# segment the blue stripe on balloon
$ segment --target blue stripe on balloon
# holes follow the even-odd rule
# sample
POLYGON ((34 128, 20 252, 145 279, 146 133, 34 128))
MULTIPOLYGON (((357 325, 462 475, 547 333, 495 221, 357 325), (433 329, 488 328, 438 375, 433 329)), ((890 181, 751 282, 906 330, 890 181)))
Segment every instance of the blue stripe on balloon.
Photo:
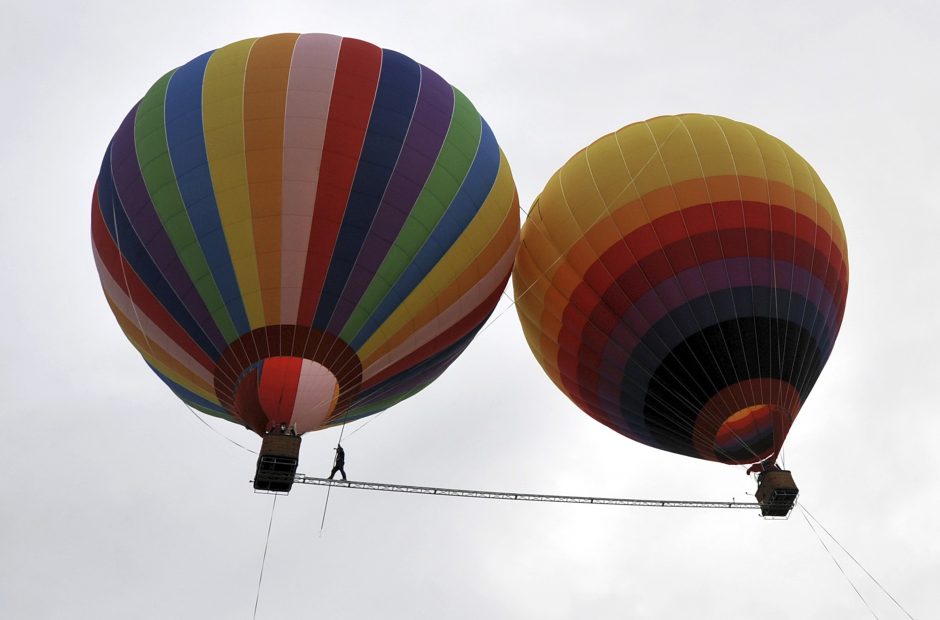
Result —
POLYGON ((204 138, 202 111, 203 79, 207 63, 213 52, 207 52, 179 68, 168 83, 165 107, 167 141, 171 160, 179 189, 195 233, 234 325, 241 334, 249 331, 250 327, 221 223, 210 174, 204 138))
POLYGON ((384 50, 376 97, 352 187, 313 324, 317 329, 326 329, 362 247, 368 235, 403 146, 417 100, 420 83, 420 66, 406 56, 390 50, 384 50))
POLYGON ((225 346, 225 340, 213 324, 207 327, 212 331, 208 335, 187 309, 143 245, 137 236, 121 204, 114 187, 111 172, 111 148, 105 154, 99 176, 98 198, 103 219, 122 256, 132 268, 137 276, 165 309, 202 350, 212 357, 219 356, 221 348, 225 346))
POLYGON ((500 160, 499 149, 494 136, 487 123, 481 119, 482 125, 481 140, 474 160, 457 194, 422 247, 351 343, 354 349, 361 347, 392 313, 411 293, 441 259, 468 226, 484 203, 492 188, 499 170, 500 160))

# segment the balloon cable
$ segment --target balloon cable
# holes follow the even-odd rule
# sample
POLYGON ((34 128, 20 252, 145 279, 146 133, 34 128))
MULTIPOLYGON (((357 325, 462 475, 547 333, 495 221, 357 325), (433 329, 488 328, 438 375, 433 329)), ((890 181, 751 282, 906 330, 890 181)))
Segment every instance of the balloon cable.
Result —
POLYGON ((805 520, 821 544, 847 581, 871 614, 877 620, 879 620, 877 615, 851 579, 823 539, 807 515, 810 513, 800 504, 799 507, 805 520))
MULTIPOLYGON (((319 532, 319 537, 322 537, 330 496, 330 494, 332 487, 332 483, 327 487, 327 492, 324 504, 319 532)), ((347 421, 346 418, 348 414, 348 409, 344 416, 344 418, 340 430, 340 434, 337 443, 338 447, 341 443, 347 421)), ((345 478, 345 471, 343 470, 344 480, 345 478)))
POLYGON ((253 620, 256 618, 260 595, 266 556, 268 549, 277 499, 277 494, 275 494, 273 499, 272 506, 262 559, 254 607, 253 614, 253 620))
POLYGON ((842 550, 889 599, 910 619, 914 620, 914 618, 855 557, 846 549, 811 512, 800 503, 799 507, 804 514, 804 518, 808 517, 819 526, 822 531, 842 550))
POLYGON ((212 431, 227 441, 244 450, 253 454, 258 454, 257 450, 253 450, 230 438, 211 425, 201 416, 187 403, 185 401, 181 401, 186 406, 196 419, 212 431))
POLYGON ((322 537, 323 530, 324 528, 326 515, 330 497, 330 493, 332 488, 332 484, 327 486, 327 492, 322 513, 321 522, 319 532, 319 537, 323 538, 322 537))

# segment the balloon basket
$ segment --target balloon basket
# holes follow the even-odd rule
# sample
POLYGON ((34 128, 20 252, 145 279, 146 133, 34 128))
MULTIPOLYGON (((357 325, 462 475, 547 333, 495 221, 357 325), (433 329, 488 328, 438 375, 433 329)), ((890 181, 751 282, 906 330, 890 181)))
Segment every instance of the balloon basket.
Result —
POLYGON ((762 516, 766 518, 786 518, 792 509, 798 496, 799 490, 795 484, 790 471, 784 470, 762 472, 758 479, 758 488, 755 495, 757 501, 761 506, 762 516))
POLYGON ((256 475, 253 482, 255 490, 260 491, 279 493, 287 493, 291 490, 298 465, 301 437, 295 435, 269 434, 264 437, 257 463, 256 475))

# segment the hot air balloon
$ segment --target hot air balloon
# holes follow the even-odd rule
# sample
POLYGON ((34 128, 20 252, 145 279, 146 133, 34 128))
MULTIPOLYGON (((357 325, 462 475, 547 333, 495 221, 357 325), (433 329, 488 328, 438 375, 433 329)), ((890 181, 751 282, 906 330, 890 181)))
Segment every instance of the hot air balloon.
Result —
POLYGON ((695 458, 734 464, 762 463, 768 471, 833 348, 845 309, 848 275, 845 232, 833 200, 812 167, 785 143, 750 125, 716 116, 690 114, 660 117, 625 127, 582 149, 553 175, 532 207, 523 229, 513 277, 518 312, 530 349, 553 382, 588 415, 625 436, 652 447, 695 458))
POLYGON ((286 471, 286 484, 256 481, 256 488, 289 490, 301 434, 377 413, 420 391, 442 373, 468 345, 494 307, 509 277, 519 237, 518 200, 509 166, 489 126, 466 97, 430 69, 401 54, 359 40, 324 34, 280 34, 237 42, 201 55, 161 77, 127 115, 107 148, 92 199, 92 236, 94 256, 106 298, 122 330, 159 378, 185 403, 204 413, 241 424, 265 437, 258 467, 286 471))

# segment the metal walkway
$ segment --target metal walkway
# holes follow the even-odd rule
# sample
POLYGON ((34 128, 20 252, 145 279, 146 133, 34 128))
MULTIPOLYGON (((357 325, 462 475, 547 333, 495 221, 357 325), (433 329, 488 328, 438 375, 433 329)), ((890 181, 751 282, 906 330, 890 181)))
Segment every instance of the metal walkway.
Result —
POLYGON ((356 489, 418 494, 520 501, 565 503, 648 507, 720 508, 731 509, 761 509, 761 504, 750 502, 723 502, 701 501, 657 500, 568 496, 454 489, 367 482, 334 480, 312 477, 297 473, 294 480, 295 484, 342 487, 356 489))

